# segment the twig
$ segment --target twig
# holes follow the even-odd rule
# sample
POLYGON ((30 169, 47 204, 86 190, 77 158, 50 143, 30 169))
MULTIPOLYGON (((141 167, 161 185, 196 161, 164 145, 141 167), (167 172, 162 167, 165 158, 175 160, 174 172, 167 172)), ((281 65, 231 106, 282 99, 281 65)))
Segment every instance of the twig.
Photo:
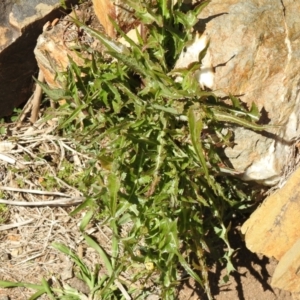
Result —
POLYGON ((63 198, 50 201, 42 201, 32 202, 18 201, 10 200, 0 199, 0 203, 3 204, 19 206, 25 206, 23 207, 30 206, 28 207, 45 206, 70 206, 78 204, 82 202, 86 198, 82 197, 77 197, 79 198, 63 198))
MULTIPOLYGON (((21 124, 25 118, 27 114, 31 111, 31 116, 30 121, 31 123, 35 123, 37 119, 42 96, 42 91, 41 87, 37 82, 33 95, 31 95, 23 109, 18 118, 16 127, 18 128, 21 127, 21 124)), ((40 69, 38 75, 38 80, 41 82, 45 81, 44 80, 44 76, 41 70, 40 69)))
POLYGON ((9 187, 0 186, 0 190, 12 191, 19 192, 28 193, 44 195, 58 196, 67 197, 71 197, 63 193, 57 192, 51 192, 36 190, 28 189, 24 189, 9 187))
MULTIPOLYGON (((32 105, 31 116, 30 121, 32 124, 36 122, 38 117, 42 95, 42 90, 41 86, 37 83, 32 101, 32 105)), ((41 70, 39 70, 38 77, 38 81, 43 82, 44 80, 44 76, 41 70)))
POLYGON ((8 230, 12 228, 19 227, 30 223, 34 221, 34 219, 30 219, 28 220, 12 224, 2 225, 0 227, 0 231, 8 230))
POLYGON ((0 153, 0 160, 2 160, 6 162, 11 164, 15 164, 16 162, 16 160, 15 159, 8 156, 4 154, 0 153))
POLYGON ((121 283, 117 280, 114 281, 114 282, 116 286, 117 286, 122 293, 126 300, 131 300, 131 297, 130 296, 125 289, 121 283))
POLYGON ((24 107, 23 108, 22 112, 20 113, 18 117, 17 122, 16 128, 22 127, 21 126, 21 125, 27 114, 31 111, 32 105, 32 100, 34 96, 34 93, 28 100, 24 107))
POLYGON ((15 265, 19 265, 34 259, 38 257, 40 257, 45 253, 42 252, 40 253, 39 253, 28 258, 15 264, 15 265))

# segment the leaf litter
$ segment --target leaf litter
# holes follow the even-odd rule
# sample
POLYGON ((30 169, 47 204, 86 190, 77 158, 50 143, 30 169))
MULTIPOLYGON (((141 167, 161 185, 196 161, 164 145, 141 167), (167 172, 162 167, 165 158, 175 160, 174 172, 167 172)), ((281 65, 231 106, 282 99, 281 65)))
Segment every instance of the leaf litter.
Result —
MULTIPOLYGON (((0 147, 2 156, 0 158, 1 180, 0 191, 1 198, 0 202, 9 205, 9 208, 0 203, 0 220, 6 225, 0 225, 0 259, 1 263, 0 274, 1 280, 20 282, 24 281, 39 284, 43 278, 50 278, 55 283, 58 279, 67 281, 73 278, 73 282, 77 285, 74 275, 74 265, 67 256, 63 255, 51 246, 54 241, 68 245, 76 253, 85 260, 86 264, 91 267, 99 262, 99 258, 93 249, 82 244, 83 239, 79 228, 79 224, 83 213, 75 216, 69 216, 75 206, 85 199, 80 191, 66 182, 59 172, 64 161, 72 161, 74 173, 80 172, 84 166, 88 157, 77 152, 67 139, 51 135, 55 127, 51 122, 41 123, 33 126, 28 124, 16 129, 16 124, 5 124, 7 135, 1 135, 0 147)), ((103 241, 102 246, 110 255, 111 249, 111 230, 106 226, 100 226, 96 223, 90 223, 86 232, 93 235, 96 240, 103 241)), ((28 299, 33 292, 21 286, 13 289, 0 289, 0 295, 8 295, 13 299, 28 299)))

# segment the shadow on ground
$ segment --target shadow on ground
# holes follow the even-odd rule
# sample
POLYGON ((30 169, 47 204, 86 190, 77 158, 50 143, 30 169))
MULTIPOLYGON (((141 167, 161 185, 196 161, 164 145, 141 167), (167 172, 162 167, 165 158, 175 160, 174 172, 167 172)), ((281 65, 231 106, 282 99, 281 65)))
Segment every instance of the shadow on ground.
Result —
MULTIPOLYGON (((293 299, 291 293, 277 289, 273 289, 270 284, 271 277, 276 267, 277 262, 262 255, 258 255, 249 251, 246 247, 239 230, 238 224, 229 237, 231 244, 234 249, 238 249, 234 255, 232 260, 236 271, 231 273, 229 280, 226 284, 222 284, 222 279, 227 273, 223 266, 219 263, 214 265, 209 272, 209 279, 212 296, 217 300, 258 300, 262 299, 267 300, 288 300, 293 299)), ((203 289, 196 285, 193 280, 189 280, 189 282, 186 282, 181 286, 178 300, 194 300, 198 299, 203 300, 209 300, 203 289)))

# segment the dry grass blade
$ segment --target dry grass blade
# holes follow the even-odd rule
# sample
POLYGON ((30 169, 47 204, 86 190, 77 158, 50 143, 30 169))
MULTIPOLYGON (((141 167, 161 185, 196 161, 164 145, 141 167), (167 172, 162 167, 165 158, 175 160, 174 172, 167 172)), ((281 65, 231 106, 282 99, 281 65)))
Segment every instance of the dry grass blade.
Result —
POLYGON ((5 225, 1 225, 0 227, 0 231, 8 230, 13 228, 18 227, 25 225, 26 225, 33 222, 34 220, 35 219, 30 219, 28 220, 12 224, 5 225))
POLYGON ((0 153, 0 160, 1 160, 10 164, 15 164, 16 160, 13 158, 4 154, 0 153))
POLYGON ((31 193, 35 194, 56 196, 69 197, 69 196, 63 193, 57 192, 51 192, 36 190, 27 189, 23 189, 11 187, 1 187, 0 185, 0 190, 11 191, 27 193, 31 193))
MULTIPOLYGON (((17 282, 31 282, 39 284, 42 278, 48 278, 50 273, 56 277, 59 273, 65 280, 69 279, 63 277, 66 273, 73 274, 72 267, 67 257, 62 257, 56 250, 51 247, 52 242, 61 242, 70 246, 77 254, 82 247, 82 235, 78 226, 80 215, 73 217, 69 215, 75 206, 86 200, 76 186, 76 179, 79 183, 78 174, 84 170, 87 163, 91 158, 77 151, 72 141, 67 138, 62 138, 53 134, 56 127, 49 123, 37 121, 33 127, 24 121, 19 129, 16 123, 6 124, 9 134, 0 136, 0 143, 2 147, 0 153, 0 221, 7 224, 0 224, 0 259, 1 263, 0 274, 1 280, 17 282), (74 163, 74 155, 76 155, 76 163, 74 163), (9 204, 9 208, 4 207, 9 204)), ((5 290, 0 289, 0 294, 5 293, 12 299, 24 300, 30 298, 32 292, 21 287, 17 287, 13 289, 5 290)), ((89 249, 87 258, 83 255, 87 265, 92 266, 98 262, 97 254, 89 249)), ((101 239, 97 229, 90 227, 88 232, 93 232, 95 237, 101 239)))
POLYGON ((114 281, 115 284, 119 289, 122 293, 122 294, 126 300, 130 300, 132 299, 128 293, 127 292, 123 285, 117 280, 114 281))
POLYGON ((8 200, 0 199, 0 203, 9 205, 22 206, 28 206, 32 207, 43 206, 51 206, 49 207, 58 206, 71 206, 76 205, 84 201, 85 198, 84 197, 80 197, 78 198, 61 198, 56 200, 48 201, 27 202, 21 201, 8 200))
MULTIPOLYGON (((42 95, 42 90, 41 86, 37 84, 36 87, 34 94, 34 96, 32 102, 31 119, 30 118, 31 123, 35 123, 37 121, 40 108, 41 101, 42 95)), ((41 70, 40 69, 38 76, 38 80, 41 82, 45 81, 44 80, 44 76, 41 70)))

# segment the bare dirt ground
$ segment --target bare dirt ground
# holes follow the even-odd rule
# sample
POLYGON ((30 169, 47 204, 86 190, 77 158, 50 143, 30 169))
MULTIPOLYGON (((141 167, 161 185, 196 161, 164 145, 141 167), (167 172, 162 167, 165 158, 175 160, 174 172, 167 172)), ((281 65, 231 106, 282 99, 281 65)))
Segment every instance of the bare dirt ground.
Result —
MULTIPOLYGON (((230 274, 230 279, 227 283, 222 285, 220 280, 226 274, 226 270, 218 265, 213 267, 210 271, 210 276, 211 290, 215 300, 287 300, 298 299, 297 295, 293 295, 286 291, 280 290, 275 288, 273 289, 270 284, 272 275, 277 265, 277 261, 274 259, 270 259, 264 256, 255 254, 249 251, 246 247, 237 229, 231 237, 232 246, 238 250, 234 256, 233 261, 237 271, 230 274)), ((194 282, 191 279, 190 282, 184 285, 180 293, 180 300, 194 300, 198 299, 203 300, 208 300, 207 296, 203 293, 203 290, 195 288, 194 282)))
MULTIPOLYGON (((73 271, 74 266, 69 258, 50 247, 52 241, 59 241, 69 245, 76 253, 84 257, 91 265, 99 261, 93 250, 85 247, 78 227, 78 221, 68 215, 69 209, 44 207, 46 208, 12 208, 9 224, 14 219, 27 219, 27 215, 33 220, 29 224, 1 232, 0 243, 1 263, 0 278, 4 280, 21 281, 40 284, 42 277, 49 279, 55 283, 56 278, 66 282, 73 287, 85 292, 87 288, 84 283, 75 279, 73 271)), ((254 254, 247 250, 237 230, 231 239, 234 247, 239 248, 233 259, 237 271, 232 274, 228 283, 220 286, 220 280, 227 272, 218 265, 213 267, 210 272, 210 280, 212 293, 215 300, 276 300, 298 299, 287 292, 271 288, 270 283, 271 277, 277 264, 275 260, 254 254)), ((208 300, 201 287, 195 285, 192 279, 180 286, 179 300, 208 300)), ((28 299, 34 293, 26 288, 0 289, 0 300, 9 299, 23 300, 28 299)), ((89 231, 108 249, 110 231, 108 227, 105 232, 98 226, 89 228, 89 231)), ((42 299, 48 299, 45 295, 42 299)))
MULTIPOLYGON (((90 266, 95 265, 99 260, 94 250, 86 245, 78 226, 85 212, 81 213, 72 218, 69 214, 83 199, 82 194, 75 188, 69 185, 64 178, 58 175, 66 167, 61 164, 66 159, 72 161, 75 169, 67 176, 77 176, 84 166, 84 157, 72 149, 72 145, 66 140, 50 135, 55 126, 55 122, 32 126, 24 125, 21 129, 12 124, 7 124, 7 136, 2 136, 0 143, 0 174, 1 178, 0 193, 0 203, 9 205, 7 210, 4 206, 0 206, 0 280, 41 284, 42 277, 56 284, 58 279, 79 290, 86 288, 81 282, 77 283, 74 274, 74 265, 67 256, 59 252, 52 247, 50 243, 57 242, 65 244, 80 257, 84 257, 86 264, 90 266), (13 135, 14 139, 8 137, 13 135)), ((87 228, 87 232, 103 244, 103 248, 110 254, 111 244, 110 238, 111 230, 107 227, 95 223, 87 228)), ((11 289, 0 289, 0 296, 6 296, 10 299, 29 299, 33 292, 23 288, 15 288, 11 289)))

